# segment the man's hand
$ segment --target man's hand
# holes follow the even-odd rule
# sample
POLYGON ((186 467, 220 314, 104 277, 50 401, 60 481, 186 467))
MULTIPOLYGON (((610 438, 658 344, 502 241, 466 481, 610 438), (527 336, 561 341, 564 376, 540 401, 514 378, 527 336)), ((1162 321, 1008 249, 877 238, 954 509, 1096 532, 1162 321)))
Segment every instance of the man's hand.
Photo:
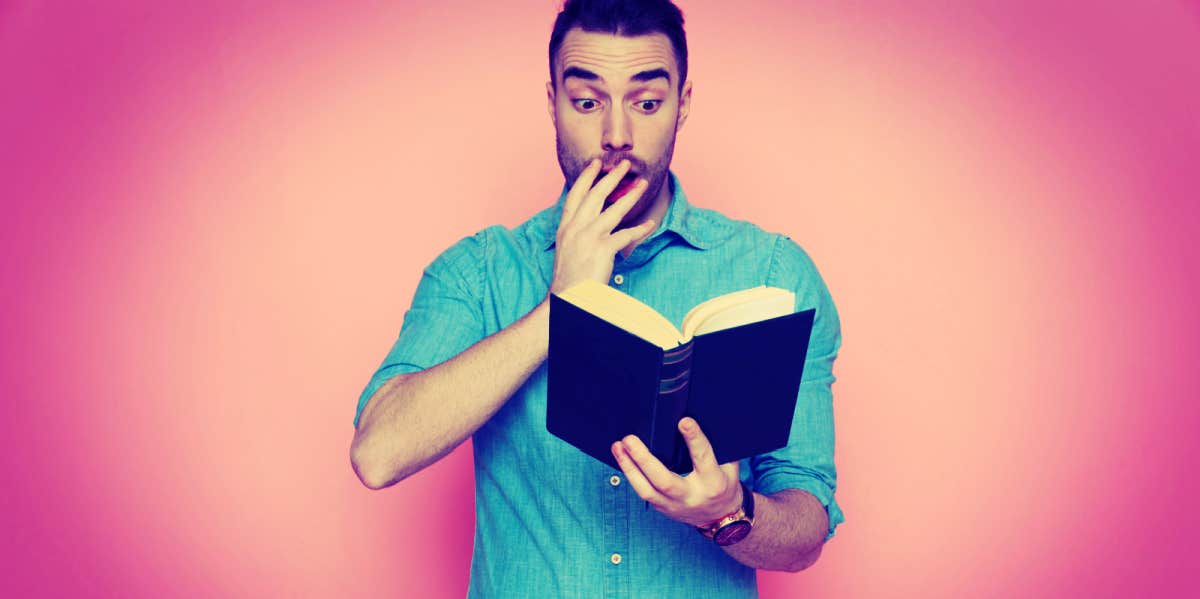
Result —
POLYGON ((669 518, 695 526, 706 526, 739 508, 742 502, 738 461, 718 466, 710 443, 694 419, 686 417, 679 421, 678 427, 684 437, 695 469, 689 476, 681 477, 664 466, 649 450, 637 436, 630 435, 612 445, 612 453, 637 494, 669 518))
POLYGON ((604 202, 630 168, 629 160, 623 161, 592 187, 602 162, 596 158, 579 176, 566 196, 556 239, 556 252, 553 278, 550 290, 554 294, 584 280, 591 279, 605 284, 612 273, 614 257, 622 248, 652 232, 655 222, 648 221, 636 226, 613 232, 615 228, 643 194, 648 186, 646 179, 639 179, 631 189, 607 209, 603 209, 604 202))

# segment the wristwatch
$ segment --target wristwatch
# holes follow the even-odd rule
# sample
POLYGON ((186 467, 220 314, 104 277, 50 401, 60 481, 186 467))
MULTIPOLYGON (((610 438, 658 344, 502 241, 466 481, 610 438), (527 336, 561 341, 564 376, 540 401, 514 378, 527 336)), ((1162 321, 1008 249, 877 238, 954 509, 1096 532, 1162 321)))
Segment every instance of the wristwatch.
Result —
POLYGON ((745 482, 740 482, 743 494, 743 498, 741 507, 704 527, 697 527, 698 531, 706 537, 713 540, 718 546, 728 546, 743 540, 752 530, 754 515, 754 504, 753 493, 745 482))

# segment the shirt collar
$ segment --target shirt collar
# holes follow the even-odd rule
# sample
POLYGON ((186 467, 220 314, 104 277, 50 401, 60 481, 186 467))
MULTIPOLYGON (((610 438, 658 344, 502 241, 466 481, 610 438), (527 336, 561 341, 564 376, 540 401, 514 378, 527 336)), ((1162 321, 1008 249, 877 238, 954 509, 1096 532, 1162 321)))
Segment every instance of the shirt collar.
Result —
MULTIPOLYGON (((697 225, 694 210, 688 201, 677 176, 673 172, 669 172, 669 184, 672 192, 670 202, 662 222, 657 229, 643 244, 648 243, 669 232, 677 235, 691 245, 699 249, 707 249, 710 244, 697 225)), ((556 237, 557 229, 565 199, 569 188, 565 185, 553 209, 546 213, 548 222, 544 223, 543 231, 544 237, 542 246, 544 250, 548 250, 554 246, 556 237)))

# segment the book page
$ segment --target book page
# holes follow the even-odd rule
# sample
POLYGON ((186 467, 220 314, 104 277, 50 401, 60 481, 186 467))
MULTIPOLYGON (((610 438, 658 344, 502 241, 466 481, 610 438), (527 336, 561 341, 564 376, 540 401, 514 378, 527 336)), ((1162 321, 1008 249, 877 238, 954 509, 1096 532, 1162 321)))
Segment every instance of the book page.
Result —
POLYGON ((573 286, 557 295, 562 299, 612 324, 664 349, 671 349, 680 345, 682 335, 669 320, 649 306, 622 292, 597 282, 588 280, 573 286))
POLYGON ((743 325, 793 313, 795 309, 795 296, 793 292, 778 288, 761 286, 716 297, 697 306, 685 316, 683 326, 684 342, 690 341, 693 336, 743 325))

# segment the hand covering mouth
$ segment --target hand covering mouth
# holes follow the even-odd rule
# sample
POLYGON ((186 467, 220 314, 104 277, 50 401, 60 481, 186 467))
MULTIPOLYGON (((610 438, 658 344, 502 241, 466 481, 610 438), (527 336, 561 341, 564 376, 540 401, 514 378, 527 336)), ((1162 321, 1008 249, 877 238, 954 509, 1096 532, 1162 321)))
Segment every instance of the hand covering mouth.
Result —
POLYGON ((618 200, 631 190, 638 178, 638 174, 631 171, 624 176, 617 184, 612 193, 605 199, 605 206, 610 205, 618 200))

